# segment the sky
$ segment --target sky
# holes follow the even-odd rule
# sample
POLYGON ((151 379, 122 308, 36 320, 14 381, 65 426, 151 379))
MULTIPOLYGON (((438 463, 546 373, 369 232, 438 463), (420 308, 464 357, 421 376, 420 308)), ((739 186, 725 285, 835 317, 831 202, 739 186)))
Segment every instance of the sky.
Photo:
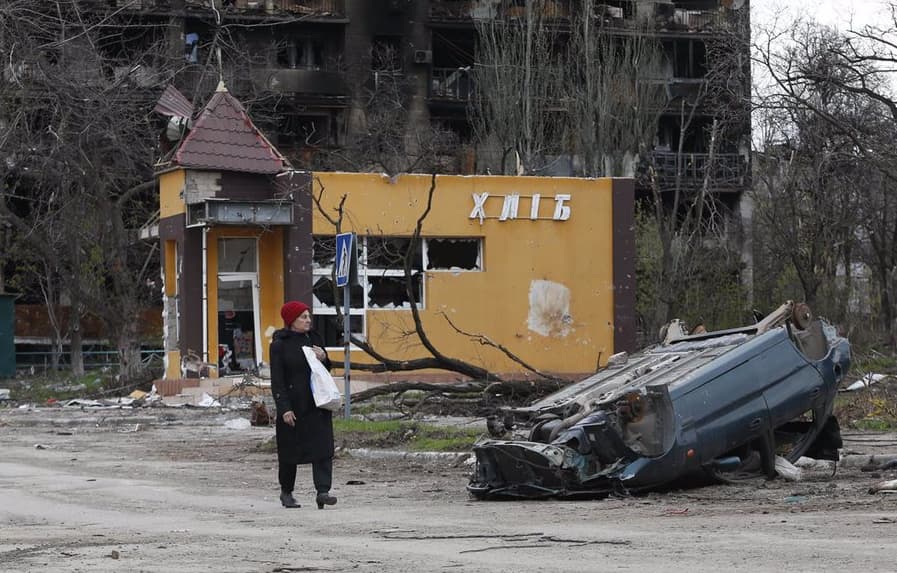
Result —
POLYGON ((755 25, 761 25, 765 22, 771 22, 777 13, 781 13, 788 17, 800 16, 842 29, 847 29, 852 22, 854 27, 861 27, 865 25, 875 24, 885 13, 886 0, 753 0, 751 4, 752 14, 752 20, 755 25))

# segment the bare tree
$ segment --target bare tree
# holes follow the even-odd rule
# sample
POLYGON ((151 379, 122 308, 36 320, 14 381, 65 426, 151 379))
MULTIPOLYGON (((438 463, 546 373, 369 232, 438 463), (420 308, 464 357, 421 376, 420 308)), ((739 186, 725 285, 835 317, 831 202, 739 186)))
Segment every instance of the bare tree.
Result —
POLYGON ((472 79, 475 89, 471 112, 475 136, 480 146, 480 155, 490 155, 491 159, 483 159, 488 168, 502 174, 538 174, 551 160, 550 156, 558 154, 565 123, 560 103, 562 96, 562 58, 558 43, 558 27, 549 21, 537 0, 527 0, 523 14, 477 20, 476 25, 478 41, 472 79))
POLYGON ((580 159, 583 176, 634 176, 638 158, 649 150, 657 131, 658 119, 666 101, 664 86, 667 79, 662 77, 660 45, 646 27, 633 34, 616 35, 606 28, 602 19, 596 17, 595 1, 583 0, 581 9, 573 13, 564 75, 565 103, 568 110, 567 127, 575 144, 571 151, 580 159))
POLYGON ((767 107, 801 119, 811 130, 799 129, 801 121, 790 121, 783 130, 801 134, 803 140, 822 135, 829 140, 810 157, 815 164, 830 164, 833 159, 841 162, 836 175, 847 177, 846 187, 825 187, 818 181, 806 192, 818 194, 823 207, 840 210, 839 216, 828 216, 828 232, 836 234, 841 241, 820 246, 845 245, 849 248, 840 252, 840 271, 849 282, 856 262, 865 264, 877 286, 877 297, 867 302, 878 309, 884 332, 893 347, 897 348, 897 301, 893 295, 897 278, 897 203, 893 199, 897 185, 893 136, 897 127, 897 97, 893 92, 893 65, 897 60, 897 5, 890 3, 890 18, 881 25, 839 32, 802 21, 794 22, 782 30, 767 30, 759 37, 755 48, 756 60, 772 80, 773 87, 766 101, 767 107), (848 227, 837 233, 837 222, 848 227), (849 214, 859 215, 854 222, 849 214))
POLYGON ((73 307, 71 339, 77 356, 80 331, 77 318, 87 311, 103 320, 109 338, 118 349, 122 375, 129 380, 140 370, 138 316, 152 295, 145 284, 153 249, 135 241, 136 230, 155 208, 152 162, 156 154, 156 128, 147 113, 165 80, 166 58, 164 27, 86 9, 76 2, 43 2, 39 0, 15 0, 0 7, 0 51, 7 55, 3 65, 0 147, 3 186, 0 190, 0 216, 29 239, 25 245, 56 269, 54 292, 65 292, 73 307), (131 44, 121 42, 123 26, 140 39, 131 44), (49 221, 44 228, 37 221, 49 221))

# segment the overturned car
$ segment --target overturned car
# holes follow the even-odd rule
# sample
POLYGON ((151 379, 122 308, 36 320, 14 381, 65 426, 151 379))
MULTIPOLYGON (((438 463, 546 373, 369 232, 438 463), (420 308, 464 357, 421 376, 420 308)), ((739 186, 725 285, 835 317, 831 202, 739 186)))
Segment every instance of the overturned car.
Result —
POLYGON ((752 326, 713 332, 687 333, 678 320, 665 327, 661 343, 631 356, 614 355, 605 369, 523 408, 504 411, 506 427, 527 431, 517 439, 489 439, 475 444, 476 465, 467 490, 476 498, 602 497, 612 492, 635 492, 662 486, 699 473, 723 481, 758 475, 774 476, 777 456, 793 462, 802 455, 835 460, 842 440, 832 410, 837 389, 850 364, 850 346, 831 324, 813 316, 805 304, 788 302, 752 326))

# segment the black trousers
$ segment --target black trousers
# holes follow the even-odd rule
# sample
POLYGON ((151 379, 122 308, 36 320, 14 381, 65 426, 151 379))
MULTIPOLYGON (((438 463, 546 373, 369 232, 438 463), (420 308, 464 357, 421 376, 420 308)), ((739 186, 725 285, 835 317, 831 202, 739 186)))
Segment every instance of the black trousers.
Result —
MULTIPOLYGON (((325 493, 330 491, 332 484, 332 474, 333 458, 324 458, 312 462, 312 472, 313 482, 317 493, 325 493)), ((281 463, 279 465, 279 481, 282 491, 287 492, 292 492, 295 486, 297 471, 297 464, 281 463)))

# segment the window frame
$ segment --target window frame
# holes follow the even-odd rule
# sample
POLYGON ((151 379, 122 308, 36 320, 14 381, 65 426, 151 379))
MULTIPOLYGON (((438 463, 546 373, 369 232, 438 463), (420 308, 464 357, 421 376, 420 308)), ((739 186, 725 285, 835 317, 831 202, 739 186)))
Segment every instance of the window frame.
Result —
MULTIPOLYGON (((359 284, 362 288, 362 298, 361 307, 350 307, 350 316, 360 316, 362 321, 362 332, 352 332, 363 340, 367 340, 368 330, 368 311, 411 311, 411 304, 389 308, 370 305, 369 297, 371 288, 370 280, 385 277, 404 277, 404 269, 382 267, 368 267, 368 238, 386 238, 411 239, 405 236, 378 236, 357 235, 359 244, 358 279, 359 284)), ((336 306, 324 305, 314 294, 314 286, 322 276, 333 280, 333 263, 324 267, 316 262, 312 264, 313 305, 312 312, 316 315, 322 315, 337 316, 338 312, 336 306)), ((419 298, 416 302, 418 310, 424 310, 426 306, 426 270, 422 268, 412 273, 420 275, 420 283, 419 298)), ((322 239, 331 239, 332 235, 313 235, 313 245, 322 239)), ((343 346, 332 347, 328 345, 328 349, 339 349, 343 346)), ((350 344, 350 349, 358 349, 354 344, 350 344)))
POLYGON ((422 261, 424 273, 432 272, 437 273, 457 273, 484 272, 484 244, 483 237, 429 237, 423 239, 422 252, 423 261, 422 261), (456 268, 429 268, 429 241, 434 241, 467 241, 476 242, 477 248, 477 268, 470 269, 456 268))

